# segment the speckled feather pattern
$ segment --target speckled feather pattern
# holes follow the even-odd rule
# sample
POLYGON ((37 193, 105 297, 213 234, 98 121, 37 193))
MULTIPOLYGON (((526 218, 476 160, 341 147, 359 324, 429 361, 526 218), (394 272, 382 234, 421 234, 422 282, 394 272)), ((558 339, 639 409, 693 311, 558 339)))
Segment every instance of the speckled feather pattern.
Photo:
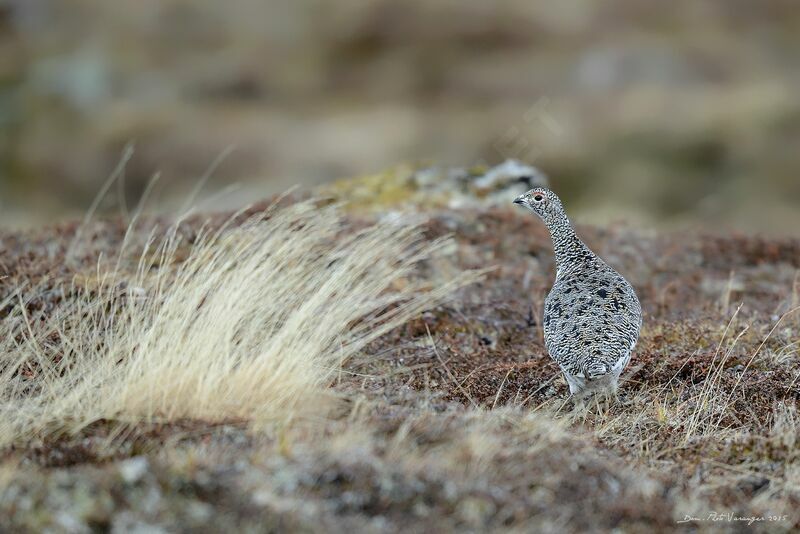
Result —
POLYGON ((634 290, 627 280, 591 251, 576 234, 557 196, 547 188, 535 188, 517 198, 516 203, 526 206, 540 216, 549 229, 553 243, 557 268, 556 282, 545 300, 544 325, 545 343, 550 355, 562 369, 573 394, 602 390, 616 391, 618 378, 629 361, 642 325, 642 310, 634 290))

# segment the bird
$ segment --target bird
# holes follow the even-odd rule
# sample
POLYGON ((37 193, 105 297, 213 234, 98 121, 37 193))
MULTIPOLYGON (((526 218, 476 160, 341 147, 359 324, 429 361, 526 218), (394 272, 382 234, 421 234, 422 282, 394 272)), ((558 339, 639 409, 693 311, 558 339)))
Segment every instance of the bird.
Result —
POLYGON ((549 230, 555 255, 556 279, 544 303, 543 325, 545 344, 550 356, 559 366, 564 375, 572 396, 578 402, 596 395, 616 399, 620 375, 629 362, 639 337, 643 321, 641 304, 632 285, 621 275, 593 252, 577 235, 558 196, 546 187, 536 187, 517 197, 513 202, 526 208, 539 216, 549 230))

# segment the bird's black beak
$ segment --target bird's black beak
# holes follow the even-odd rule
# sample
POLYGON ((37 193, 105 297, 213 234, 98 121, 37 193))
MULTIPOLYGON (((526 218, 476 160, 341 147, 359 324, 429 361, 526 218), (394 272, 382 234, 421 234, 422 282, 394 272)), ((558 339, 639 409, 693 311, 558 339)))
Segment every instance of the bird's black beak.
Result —
POLYGON ((513 202, 513 203, 521 205, 524 205, 525 203, 524 196, 518 196, 513 202))

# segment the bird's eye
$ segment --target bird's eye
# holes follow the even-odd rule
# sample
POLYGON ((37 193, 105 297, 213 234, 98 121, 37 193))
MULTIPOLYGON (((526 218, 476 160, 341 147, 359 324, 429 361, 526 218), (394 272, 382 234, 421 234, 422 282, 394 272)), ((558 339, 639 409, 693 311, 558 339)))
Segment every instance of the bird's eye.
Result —
POLYGON ((537 202, 541 202, 544 198, 541 194, 538 194, 534 196, 534 200, 537 202))

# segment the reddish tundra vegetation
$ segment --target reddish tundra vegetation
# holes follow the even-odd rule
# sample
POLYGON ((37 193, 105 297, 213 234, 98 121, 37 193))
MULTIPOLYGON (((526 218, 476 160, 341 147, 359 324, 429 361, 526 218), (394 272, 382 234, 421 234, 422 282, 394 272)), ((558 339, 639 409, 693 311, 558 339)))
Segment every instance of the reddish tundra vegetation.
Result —
POLYGON ((311 206, 324 211, 332 229, 322 240, 302 241, 320 229, 304 214, 281 226, 281 240, 263 240, 297 199, 287 199, 262 222, 247 218, 268 207, 263 203, 225 225, 231 215, 194 216, 173 227, 165 221, 144 217, 126 239, 127 221, 112 219, 2 235, 0 298, 4 323, 2 461, 0 465, 0 524, 4 529, 84 531, 154 526, 170 529, 429 531, 702 530, 710 529, 788 531, 800 525, 799 397, 800 239, 739 235, 655 234, 624 227, 577 227, 587 243, 635 285, 646 314, 641 339, 622 381, 618 403, 572 412, 566 384, 546 352, 541 331, 541 305, 555 275, 549 235, 537 219, 508 205, 415 205, 412 194, 396 205, 311 206), (92 373, 81 365, 83 350, 106 366, 95 387, 125 398, 110 405, 106 399, 79 399, 52 418, 61 382, 77 372, 84 373, 71 387, 83 387, 92 373), (157 335, 172 335, 150 362, 160 362, 180 353, 187 359, 155 376, 128 363, 146 352, 157 335), (213 325, 241 306, 266 306, 273 293, 275 305, 251 310, 270 317, 269 325, 241 317, 217 333, 213 325), (122 316, 142 334, 116 353, 114 317, 122 316), (80 350, 73 349, 83 320, 90 320, 95 331, 102 322, 113 335, 95 336, 80 350), (369 271, 344 255, 355 250, 374 253, 370 260, 382 279, 372 284, 369 271), (294 236, 310 248, 282 263, 274 259, 294 236), (167 249, 144 249, 151 228, 158 235, 176 229, 167 249), (376 224, 386 229, 419 226, 405 239, 374 233, 376 224), (341 280, 314 309, 299 310, 318 297, 330 280, 341 280), (271 368, 258 358, 275 348, 257 336, 266 329, 279 348, 270 353, 271 368), (116 382, 115 370, 148 383, 136 387, 116 382), (171 309, 180 288, 200 296, 171 309), (202 335, 215 347, 208 355, 189 338, 202 335), (348 301, 348 289, 360 287, 370 302, 348 301), (332 334, 322 331, 338 313, 344 319, 332 334), (178 317, 183 313, 204 323, 200 331, 178 317), (250 258, 240 245, 257 246, 264 256, 250 258), (347 302, 359 315, 345 315, 336 302, 347 302), (269 271, 258 271, 256 261, 277 261, 269 271), (259 379, 250 383, 238 371, 256 361, 247 371, 259 379), (266 410, 248 401, 248 391, 269 406, 266 410), (232 304, 221 297, 244 286, 232 304), (197 277, 218 281, 197 287, 197 277), (318 334, 325 346, 307 344, 318 334), (190 392, 203 391, 212 398, 199 399, 190 392), (292 331, 314 332, 296 339, 292 331), (279 311, 288 302, 297 312, 279 311), (222 227, 217 239, 204 238, 222 227), (271 375, 282 380, 263 385, 271 375))

